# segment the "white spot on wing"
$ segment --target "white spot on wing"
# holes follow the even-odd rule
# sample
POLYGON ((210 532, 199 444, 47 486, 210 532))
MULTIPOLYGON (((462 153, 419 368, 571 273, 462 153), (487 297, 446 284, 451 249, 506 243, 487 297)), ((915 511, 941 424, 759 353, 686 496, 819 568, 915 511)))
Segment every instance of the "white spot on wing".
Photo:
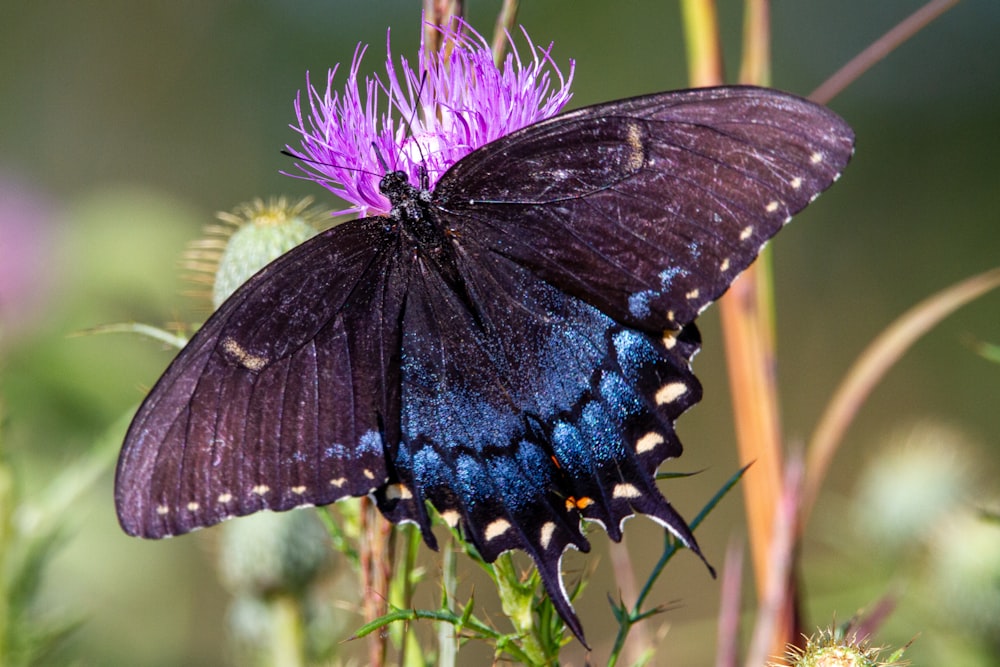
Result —
POLYGON ((791 179, 790 184, 792 188, 797 190, 801 188, 803 180, 799 177, 795 177, 791 179))
POLYGON ((363 472, 364 476, 370 480, 375 478, 375 477, 374 473, 370 470, 368 469, 364 469, 363 472))
POLYGON ((752 236, 754 229, 752 225, 749 225, 743 229, 740 234, 739 238, 742 242, 748 239, 752 236))
POLYGON ((221 504, 225 504, 231 501, 233 497, 231 493, 225 492, 220 494, 217 498, 217 502, 221 504))
POLYGON ((197 511, 200 507, 200 503, 196 502, 193 501, 188 503, 186 507, 189 511, 193 512, 197 511))
POLYGON ((455 528, 458 524, 460 517, 459 511, 454 510, 446 510, 440 513, 441 518, 445 521, 446 524, 452 528, 455 528))
POLYGON ((698 288, 692 290, 685 295, 688 300, 698 299, 700 292, 698 288))
POLYGON ((156 509, 156 513, 161 516, 167 515, 170 511, 169 507, 165 505, 159 505, 156 509))
POLYGON ((730 267, 730 260, 727 256, 720 264, 719 269, 720 273, 724 273, 728 271, 730 267))
POLYGON ((638 439, 636 443, 636 452, 642 454, 653 450, 660 445, 664 443, 664 439, 662 435, 654 431, 650 431, 638 439))
POLYGON ((487 526, 484 534, 487 541, 490 541, 499 537, 508 531, 511 527, 510 522, 504 519, 496 519, 487 526))
POLYGON ((640 497, 642 495, 638 488, 631 484, 627 483, 618 483, 614 488, 613 493, 613 497, 619 499, 632 499, 640 497))
POLYGON ((409 488, 401 484, 393 484, 386 487, 385 495, 388 500, 404 499, 411 499, 413 496, 409 488))
POLYGON ((810 159, 813 164, 818 164, 823 161, 824 157, 822 153, 817 151, 811 154, 810 159))
POLYGON ((290 489, 293 493, 297 495, 301 495, 305 493, 307 489, 307 487, 303 485, 298 485, 300 486, 295 486, 290 489))
POLYGON ((682 382, 673 382, 663 385, 657 392, 655 396, 656 404, 663 405, 671 403, 688 392, 688 386, 682 382))
POLYGON ((347 481, 347 479, 343 477, 331 479, 329 484, 337 488, 341 488, 347 481))
POLYGON ((765 209, 768 213, 772 213, 778 210, 779 206, 780 206, 779 202, 775 200, 770 202, 766 205, 765 209))
POLYGON ((251 492, 257 495, 262 496, 266 494, 270 491, 270 487, 266 485, 262 484, 261 485, 257 485, 252 488, 251 492))
POLYGON ((556 526, 551 520, 542 525, 540 532, 540 544, 543 549, 547 550, 550 544, 556 526))

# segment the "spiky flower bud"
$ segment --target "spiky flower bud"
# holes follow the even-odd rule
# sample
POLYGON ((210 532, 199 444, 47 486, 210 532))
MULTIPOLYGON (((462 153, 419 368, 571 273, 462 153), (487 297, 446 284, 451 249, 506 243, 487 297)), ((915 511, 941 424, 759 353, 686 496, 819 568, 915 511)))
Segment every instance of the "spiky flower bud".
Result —
MULTIPOLYGON (((896 651, 885 659, 880 656, 885 649, 881 647, 872 647, 867 640, 860 639, 852 633, 846 633, 838 629, 821 630, 812 637, 808 637, 805 648, 790 647, 786 659, 787 664, 797 667, 904 667, 908 662, 900 661, 905 647, 896 651)), ((779 667, 779 663, 770 663, 771 667, 779 667)))
POLYGON ((184 265, 191 273, 188 277, 195 282, 210 285, 210 295, 213 309, 217 309, 238 287, 263 267, 292 248, 316 234, 320 224, 329 221, 330 213, 324 209, 310 209, 311 197, 292 204, 282 197, 265 201, 258 199, 240 205, 231 212, 221 212, 216 215, 223 224, 205 227, 206 237, 191 244, 185 254, 184 265))
POLYGON ((227 523, 221 535, 220 549, 218 562, 223 583, 233 592, 263 597, 279 592, 294 593, 302 590, 319 575, 327 564, 330 556, 329 541, 325 529, 313 512, 272 513, 264 512, 242 520, 227 523))

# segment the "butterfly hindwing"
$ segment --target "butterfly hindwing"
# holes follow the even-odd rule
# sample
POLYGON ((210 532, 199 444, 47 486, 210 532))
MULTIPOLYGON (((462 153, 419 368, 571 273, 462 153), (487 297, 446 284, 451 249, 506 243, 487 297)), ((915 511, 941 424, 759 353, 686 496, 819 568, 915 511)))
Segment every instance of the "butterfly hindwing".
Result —
POLYGON ((385 219, 371 218, 345 224, 318 235, 275 261, 240 288, 204 325, 169 367, 140 408, 128 432, 117 470, 116 502, 123 527, 130 533, 150 537, 178 534, 228 518, 266 509, 282 510, 301 505, 330 503, 344 496, 362 495, 383 484, 388 476, 384 452, 398 440, 398 380, 399 316, 406 287, 406 273, 397 264, 404 257, 385 231, 385 219))
POLYGON ((723 293, 735 277, 749 265, 770 237, 838 177, 853 152, 853 132, 836 114, 805 100, 773 90, 748 87, 727 87, 663 93, 584 108, 520 130, 470 154, 443 176, 435 191, 435 200, 455 232, 491 251, 511 257, 566 292, 577 295, 619 321, 648 331, 677 330, 723 293))
MULTIPOLYGON (((558 565, 566 548, 590 549, 580 530, 580 517, 600 522, 614 539, 621 539, 621 522, 637 512, 651 515, 697 550, 691 531, 656 488, 654 472, 663 459, 681 454, 672 424, 677 415, 700 398, 700 386, 687 365, 697 346, 697 332, 685 333, 680 343, 623 328, 595 308, 555 288, 504 256, 471 257, 457 244, 458 282, 448 283, 428 260, 413 272, 403 319, 402 396, 402 441, 393 465, 400 475, 413 474, 404 496, 431 502, 446 521, 459 526, 488 562, 508 549, 523 549, 534 559, 552 599, 574 633, 583 634, 563 587, 558 565)), ((422 519, 401 515, 392 502, 380 502, 391 518, 422 519)))

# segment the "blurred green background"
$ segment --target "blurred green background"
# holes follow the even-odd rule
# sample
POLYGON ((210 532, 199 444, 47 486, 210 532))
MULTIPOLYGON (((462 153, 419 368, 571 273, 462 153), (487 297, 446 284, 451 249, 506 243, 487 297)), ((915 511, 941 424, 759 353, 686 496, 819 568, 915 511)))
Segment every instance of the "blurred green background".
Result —
MULTIPOLYGON (((173 355, 158 344, 129 334, 71 337, 74 332, 106 323, 196 321, 204 316, 183 292, 177 258, 213 215, 254 197, 311 195, 332 206, 324 190, 277 173, 291 165, 278 151, 292 140, 293 101, 306 76, 349 61, 358 42, 370 43, 367 70, 382 70, 386 28, 391 27, 394 54, 414 57, 419 37, 419 2, 258 2, 4 2, 0 8, 0 394, 4 419, 0 444, 26 504, 41 503, 48 483, 98 447, 109 467, 63 518, 68 526, 44 583, 42 613, 84 620, 51 664, 136 665, 216 665, 232 659, 226 643, 226 596, 214 574, 212 531, 155 544, 122 535, 114 518, 111 467, 125 419, 173 355)), ((909 305, 956 281, 1000 264, 1000 2, 968 0, 878 65, 831 104, 857 130, 857 156, 841 181, 775 242, 783 421, 790 443, 805 441, 842 374, 867 343, 909 305)), ((917 664, 937 664, 952 646, 970 647, 966 665, 996 658, 982 628, 946 604, 964 589, 949 589, 934 572, 955 573, 946 549, 997 549, 996 527, 974 543, 954 512, 996 501, 1000 435, 1000 367, 975 355, 968 341, 1000 341, 1000 294, 991 294, 957 313, 916 345, 863 407, 841 450, 807 536, 803 573, 810 622, 844 620, 888 590, 903 591, 899 608, 878 639, 900 645, 921 634, 908 655, 917 664), (939 496, 924 492, 948 477, 941 501, 926 511, 919 538, 888 540, 878 514, 892 502, 877 495, 887 478, 897 482, 909 463, 930 469, 926 486, 901 486, 902 505, 939 496)), ((518 18, 537 43, 554 42, 556 62, 577 61, 573 106, 685 86, 686 71, 676 2, 524 2, 518 18)), ((773 86, 806 95, 836 69, 922 3, 902 0, 843 0, 833 3, 773 3, 773 86)), ((690 517, 737 466, 717 314, 713 308, 702 319, 705 347, 695 366, 705 386, 705 401, 678 424, 687 452, 663 470, 706 470, 697 478, 667 483, 671 502, 690 517)), ((719 589, 695 558, 681 554, 656 589, 655 602, 682 601, 680 607, 651 622, 650 633, 669 624, 657 664, 711 664, 719 589)), ((614 629, 605 594, 617 595, 604 538, 595 536, 592 555, 566 557, 567 570, 597 569, 578 608, 600 657, 614 629)), ((698 534, 703 549, 718 566, 730 537, 744 535, 741 497, 734 493, 698 534)), ((642 574, 653 562, 661 532, 642 518, 628 524, 626 537, 642 574)), ((731 76, 738 66, 741 7, 721 1, 731 76)), ((466 15, 475 27, 489 36, 499 3, 469 1, 466 15)), ((978 591, 996 606, 999 564, 978 591)), ((477 603, 496 606, 491 591, 478 587, 477 603)))

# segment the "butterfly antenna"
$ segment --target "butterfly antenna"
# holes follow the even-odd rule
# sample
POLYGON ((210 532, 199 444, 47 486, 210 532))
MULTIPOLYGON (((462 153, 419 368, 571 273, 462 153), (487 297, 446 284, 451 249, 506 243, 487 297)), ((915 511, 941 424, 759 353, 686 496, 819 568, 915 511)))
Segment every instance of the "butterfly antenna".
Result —
POLYGON ((418 170, 420 186, 423 190, 429 188, 429 176, 426 168, 427 156, 424 152, 420 142, 417 138, 413 129, 416 116, 422 104, 422 93, 425 88, 428 74, 426 70, 421 73, 420 82, 416 92, 415 98, 416 102, 411 111, 409 118, 403 119, 408 135, 412 139, 420 158, 418 170))
MULTIPOLYGON (((383 175, 356 167, 352 167, 338 164, 328 163, 313 159, 286 149, 282 149, 280 154, 305 162, 321 166, 330 167, 367 174, 379 178, 383 175)), ((385 164, 376 150, 380 162, 385 168, 385 164)))
POLYGON ((390 172, 390 168, 380 150, 377 144, 373 141, 371 145, 378 161, 383 170, 386 174, 390 172))

